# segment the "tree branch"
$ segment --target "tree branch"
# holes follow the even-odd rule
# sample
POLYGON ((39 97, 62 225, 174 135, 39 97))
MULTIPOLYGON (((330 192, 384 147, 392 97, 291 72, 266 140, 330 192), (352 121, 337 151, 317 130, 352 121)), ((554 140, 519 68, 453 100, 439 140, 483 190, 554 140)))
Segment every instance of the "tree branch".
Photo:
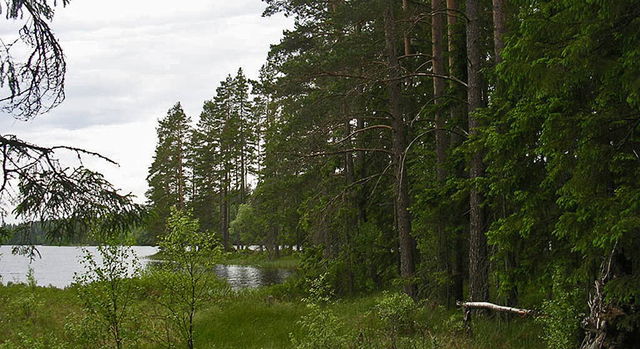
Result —
POLYGON ((385 149, 375 148, 350 148, 352 149, 347 149, 343 150, 328 152, 319 152, 306 155, 303 155, 303 157, 307 158, 323 156, 327 156, 340 154, 358 152, 363 151, 382 152, 390 155, 393 153, 390 151, 385 149))
POLYGON ((387 125, 374 125, 372 126, 371 126, 356 130, 351 133, 342 139, 334 143, 335 144, 339 144, 351 139, 351 137, 359 133, 365 132, 372 129, 387 129, 392 130, 392 127, 387 125))

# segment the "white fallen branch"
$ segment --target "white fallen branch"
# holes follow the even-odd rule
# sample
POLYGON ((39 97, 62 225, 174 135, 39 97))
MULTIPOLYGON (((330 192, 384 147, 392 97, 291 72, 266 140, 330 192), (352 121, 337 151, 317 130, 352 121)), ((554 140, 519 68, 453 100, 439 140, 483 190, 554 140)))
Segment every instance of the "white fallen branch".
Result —
POLYGON ((487 302, 456 302, 457 306, 464 308, 464 310, 475 309, 486 309, 495 311, 500 312, 505 312, 514 313, 523 316, 534 315, 534 310, 516 308, 512 307, 503 306, 487 302))

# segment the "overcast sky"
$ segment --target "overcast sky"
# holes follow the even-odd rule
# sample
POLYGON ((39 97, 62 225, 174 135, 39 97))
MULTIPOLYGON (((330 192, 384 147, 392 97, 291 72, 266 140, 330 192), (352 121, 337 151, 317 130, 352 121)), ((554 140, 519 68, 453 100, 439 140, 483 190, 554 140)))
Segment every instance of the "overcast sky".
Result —
MULTIPOLYGON (((242 67, 250 78, 255 78, 266 57, 270 45, 278 42, 284 29, 291 26, 291 20, 280 16, 266 18, 260 17, 265 5, 259 0, 183 0, 179 1, 151 0, 74 0, 65 8, 58 8, 52 25, 64 49, 68 65, 66 85, 66 99, 63 104, 47 114, 25 123, 4 115, 0 119, 0 133, 16 135, 23 140, 42 145, 71 145, 98 152, 118 162, 119 168, 93 160, 87 161, 86 165, 103 173, 113 183, 124 191, 135 193, 140 203, 145 200, 147 170, 151 162, 156 140, 155 128, 158 119, 166 115, 168 109, 178 101, 193 120, 197 119, 204 100, 211 98, 219 82, 242 67)), ((0 34, 7 33, 12 27, 4 21, 0 26, 0 34)))

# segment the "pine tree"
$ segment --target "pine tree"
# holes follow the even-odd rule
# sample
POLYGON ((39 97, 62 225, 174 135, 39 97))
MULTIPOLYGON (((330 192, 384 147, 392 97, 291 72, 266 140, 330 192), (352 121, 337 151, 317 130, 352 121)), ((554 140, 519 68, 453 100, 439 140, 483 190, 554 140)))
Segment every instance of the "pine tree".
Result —
POLYGON ((157 131, 158 141, 147 179, 149 186, 147 193, 151 214, 149 225, 150 232, 156 235, 165 233, 166 221, 170 214, 170 208, 174 206, 179 209, 184 209, 188 199, 187 186, 189 182, 189 177, 187 165, 187 157, 191 135, 190 118, 186 116, 179 102, 170 109, 165 117, 159 120, 157 131))

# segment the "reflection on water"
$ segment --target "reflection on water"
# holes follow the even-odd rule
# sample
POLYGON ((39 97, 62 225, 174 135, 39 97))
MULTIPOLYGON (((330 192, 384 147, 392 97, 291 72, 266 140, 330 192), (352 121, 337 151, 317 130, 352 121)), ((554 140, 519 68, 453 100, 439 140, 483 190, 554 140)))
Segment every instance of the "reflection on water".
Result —
POLYGON ((292 275, 294 271, 289 269, 271 268, 259 268, 251 266, 231 265, 217 265, 215 268, 215 273, 221 278, 227 280, 232 289, 253 288, 277 284, 282 283, 288 277, 292 275))

